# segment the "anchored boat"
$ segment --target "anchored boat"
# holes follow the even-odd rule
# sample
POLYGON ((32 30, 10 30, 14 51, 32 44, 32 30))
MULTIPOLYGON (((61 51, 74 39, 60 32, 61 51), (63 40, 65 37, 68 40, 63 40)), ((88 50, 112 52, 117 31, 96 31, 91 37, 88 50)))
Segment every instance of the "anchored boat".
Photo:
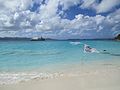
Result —
POLYGON ((45 41, 45 38, 41 37, 42 38, 37 37, 33 37, 32 39, 31 37, 31 41, 45 41))

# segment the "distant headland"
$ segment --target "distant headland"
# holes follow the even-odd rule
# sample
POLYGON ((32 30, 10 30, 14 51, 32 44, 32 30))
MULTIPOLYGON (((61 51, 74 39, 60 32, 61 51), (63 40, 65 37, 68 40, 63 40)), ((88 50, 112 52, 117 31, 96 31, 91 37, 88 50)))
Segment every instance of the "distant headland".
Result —
POLYGON ((120 34, 118 34, 115 38, 116 40, 120 40, 120 34))
POLYGON ((30 37, 32 38, 24 37, 0 37, 0 41, 40 41, 53 40, 58 40, 56 39, 47 38, 39 37, 30 37))
POLYGON ((59 39, 47 38, 39 37, 41 38, 37 37, 33 37, 31 38, 25 37, 0 37, 0 41, 73 41, 86 40, 111 40, 119 39, 120 41, 120 35, 117 37, 114 38, 116 39, 112 38, 103 38, 89 39, 59 39))

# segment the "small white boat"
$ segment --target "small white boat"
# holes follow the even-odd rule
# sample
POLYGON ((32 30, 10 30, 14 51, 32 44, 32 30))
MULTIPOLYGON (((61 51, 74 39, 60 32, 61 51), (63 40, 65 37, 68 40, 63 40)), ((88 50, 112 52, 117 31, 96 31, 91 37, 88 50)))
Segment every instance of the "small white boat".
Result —
POLYGON ((45 39, 41 37, 42 38, 36 37, 34 37, 30 40, 33 41, 45 41, 45 39))

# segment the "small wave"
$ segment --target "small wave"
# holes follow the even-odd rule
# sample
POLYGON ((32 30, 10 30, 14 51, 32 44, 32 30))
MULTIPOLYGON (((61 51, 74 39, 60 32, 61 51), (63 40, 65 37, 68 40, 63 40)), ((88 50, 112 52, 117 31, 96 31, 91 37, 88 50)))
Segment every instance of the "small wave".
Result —
POLYGON ((120 54, 112 54, 112 53, 109 55, 116 56, 120 56, 120 54))
POLYGON ((62 76, 62 74, 60 73, 42 73, 34 72, 32 73, 0 73, 0 85, 7 84, 15 84, 16 83, 28 81, 34 79, 38 79, 36 78, 41 79, 55 78, 62 76))
POLYGON ((70 42, 70 44, 75 45, 83 44, 80 42, 70 42))
POLYGON ((51 55, 62 54, 64 52, 55 51, 54 53, 53 51, 51 52, 48 51, 44 52, 30 51, 3 51, 5 52, 0 52, 1 55, 51 55))
POLYGON ((62 54, 62 52, 44 52, 42 53, 38 52, 34 52, 32 53, 28 53, 31 55, 53 55, 62 54))
POLYGON ((120 56, 120 54, 113 53, 107 52, 100 52, 101 54, 105 54, 113 56, 120 56))

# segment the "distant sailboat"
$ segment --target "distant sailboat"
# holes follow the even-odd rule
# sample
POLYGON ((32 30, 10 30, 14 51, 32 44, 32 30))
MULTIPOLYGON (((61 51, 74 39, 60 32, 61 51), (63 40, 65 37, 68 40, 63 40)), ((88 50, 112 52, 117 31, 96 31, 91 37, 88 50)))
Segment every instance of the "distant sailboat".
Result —
POLYGON ((37 37, 33 37, 32 39, 31 37, 31 41, 45 41, 45 38, 41 37, 42 38, 37 37))

